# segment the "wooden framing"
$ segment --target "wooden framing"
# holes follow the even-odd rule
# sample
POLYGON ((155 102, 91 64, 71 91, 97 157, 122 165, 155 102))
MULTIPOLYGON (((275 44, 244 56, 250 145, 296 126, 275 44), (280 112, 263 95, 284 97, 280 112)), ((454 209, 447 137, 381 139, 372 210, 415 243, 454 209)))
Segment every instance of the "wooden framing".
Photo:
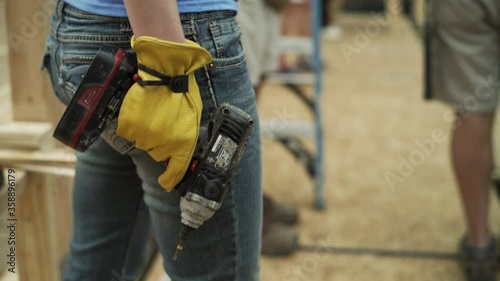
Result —
POLYGON ((36 149, 44 151, 48 150, 53 142, 51 139, 52 129, 52 125, 47 122, 10 121, 0 125, 0 148, 36 149))
MULTIPOLYGON (((23 193, 17 193, 17 245, 16 249, 18 274, 20 281, 34 280, 41 281, 55 281, 60 280, 60 263, 62 255, 67 251, 68 243, 71 232, 71 178, 51 176, 35 173, 27 173, 25 180, 26 187, 23 193)), ((48 75, 40 70, 46 37, 48 32, 50 18, 53 7, 53 0, 34 0, 14 1, 6 0, 7 37, 10 74, 10 87, 1 89, 11 89, 12 105, 12 115, 14 122, 23 121, 31 121, 55 123, 63 111, 63 106, 54 96, 48 75)), ((43 160, 44 152, 39 151, 32 152, 6 150, 3 145, 0 155, 0 163, 6 166, 16 164, 15 160, 24 159, 24 164, 37 164, 37 161, 30 161, 30 155, 43 160)), ((31 149, 49 146, 56 142, 50 138, 46 138, 42 132, 40 139, 35 139, 32 134, 27 136, 20 127, 19 132, 11 131, 11 136, 16 135, 16 138, 25 138, 31 149)), ((50 156, 47 151, 45 156, 50 156)))
POLYGON ((40 67, 46 39, 48 32, 50 18, 50 14, 53 8, 53 0, 26 0, 24 1, 6 1, 7 36, 9 55, 9 62, 10 68, 12 97, 13 103, 13 114, 14 120, 23 121, 54 121, 58 119, 64 107, 54 98, 51 83, 45 74, 40 71, 40 67))

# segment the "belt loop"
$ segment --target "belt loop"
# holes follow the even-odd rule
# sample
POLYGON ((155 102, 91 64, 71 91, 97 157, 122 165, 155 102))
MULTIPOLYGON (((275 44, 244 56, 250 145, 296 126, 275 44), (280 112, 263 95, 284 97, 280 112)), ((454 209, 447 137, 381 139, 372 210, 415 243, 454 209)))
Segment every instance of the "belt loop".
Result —
POLYGON ((52 27, 56 40, 59 41, 59 28, 63 20, 64 14, 63 16, 63 12, 64 4, 65 4, 64 0, 57 0, 54 12, 57 19, 57 23, 54 25, 52 27))
POLYGON ((122 18, 120 24, 120 31, 123 32, 128 33, 132 31, 130 23, 128 19, 129 18, 122 18))
POLYGON ((56 9, 56 14, 59 20, 61 20, 63 16, 64 0, 57 0, 56 9))
POLYGON ((193 37, 195 40, 195 42, 199 43, 198 34, 198 28, 197 23, 194 18, 191 18, 190 23, 190 28, 192 29, 191 32, 193 33, 193 37))

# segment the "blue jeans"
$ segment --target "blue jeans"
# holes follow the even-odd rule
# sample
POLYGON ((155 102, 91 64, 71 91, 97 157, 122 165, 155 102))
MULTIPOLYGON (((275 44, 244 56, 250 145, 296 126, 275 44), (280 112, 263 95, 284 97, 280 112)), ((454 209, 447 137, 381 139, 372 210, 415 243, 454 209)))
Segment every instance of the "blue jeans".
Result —
MULTIPOLYGON (((203 100, 202 124, 206 124, 211 113, 220 103, 228 102, 248 112, 257 122, 235 180, 220 210, 193 234, 176 262, 171 259, 175 251, 180 225, 179 195, 174 192, 168 193, 157 183, 157 178, 163 171, 162 165, 156 162, 144 151, 134 149, 126 154, 121 154, 100 137, 85 153, 77 153, 77 159, 73 198, 74 233, 71 240, 68 270, 64 277, 66 281, 95 281, 134 280, 132 276, 122 277, 123 272, 133 275, 135 262, 140 256, 140 248, 151 228, 157 237, 159 248, 164 260, 164 267, 172 280, 229 280, 258 280, 262 210, 260 135, 255 98, 248 74, 240 39, 241 32, 234 20, 234 12, 222 11, 208 13, 182 14, 181 18, 186 38, 193 40, 205 48, 212 54, 216 67, 197 70, 195 74, 203 100), (148 222, 148 216, 145 211, 149 212, 151 227, 148 222)), ((113 45, 130 50, 129 41, 132 33, 128 19, 99 16, 81 11, 58 0, 51 24, 51 33, 48 39, 43 64, 50 74, 56 95, 65 105, 69 102, 93 58, 102 44, 113 45)))

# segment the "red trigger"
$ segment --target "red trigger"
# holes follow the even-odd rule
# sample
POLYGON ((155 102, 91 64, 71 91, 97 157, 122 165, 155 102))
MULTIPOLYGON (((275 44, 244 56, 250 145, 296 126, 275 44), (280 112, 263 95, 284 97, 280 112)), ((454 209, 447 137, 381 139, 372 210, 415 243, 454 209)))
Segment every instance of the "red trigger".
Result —
POLYGON ((198 163, 198 160, 194 160, 191 164, 190 166, 190 170, 193 171, 194 171, 198 163))

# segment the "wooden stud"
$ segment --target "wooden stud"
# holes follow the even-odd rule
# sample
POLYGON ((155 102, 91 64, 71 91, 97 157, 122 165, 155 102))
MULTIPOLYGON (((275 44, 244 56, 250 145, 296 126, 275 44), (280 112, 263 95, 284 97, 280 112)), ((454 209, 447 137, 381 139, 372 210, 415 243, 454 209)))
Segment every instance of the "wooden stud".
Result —
POLYGON ((41 67, 42 58, 45 48, 45 43, 49 29, 49 23, 54 4, 52 0, 27 0, 25 1, 6 1, 7 38, 9 54, 9 60, 13 107, 13 115, 15 120, 26 121, 54 121, 58 120, 63 109, 62 104, 55 98, 51 84, 47 74, 41 71, 41 67))
POLYGON ((71 150, 67 148, 58 148, 46 152, 40 151, 15 150, 9 149, 0 149, 0 165, 8 166, 10 164, 23 164, 46 165, 57 166, 70 167, 74 166, 76 160, 75 156, 71 150))
POLYGON ((5 148, 35 149, 40 150, 48 150, 53 142, 51 138, 52 132, 52 124, 47 122, 12 121, 0 125, 0 147, 5 148))
MULTIPOLYGON (((70 207, 71 179, 30 173, 27 177, 27 189, 18 197, 17 262, 20 281, 34 280, 41 281, 56 281, 61 279, 59 269, 61 257, 67 251, 71 227, 70 207)), ((27 0, 23 1, 6 1, 7 39, 9 56, 10 78, 10 84, 12 96, 13 120, 18 121, 48 121, 54 125, 60 118, 64 109, 63 105, 56 99, 48 75, 40 70, 50 19, 54 4, 54 0, 27 0)))
POLYGON ((56 276, 54 255, 52 255, 53 249, 50 240, 48 209, 49 207, 46 197, 47 188, 41 188, 40 183, 47 181, 45 176, 34 174, 29 174, 27 181, 27 189, 18 197, 19 207, 17 214, 17 246, 16 250, 17 258, 17 264, 20 280, 31 280, 35 275, 38 280, 60 280, 56 276))

